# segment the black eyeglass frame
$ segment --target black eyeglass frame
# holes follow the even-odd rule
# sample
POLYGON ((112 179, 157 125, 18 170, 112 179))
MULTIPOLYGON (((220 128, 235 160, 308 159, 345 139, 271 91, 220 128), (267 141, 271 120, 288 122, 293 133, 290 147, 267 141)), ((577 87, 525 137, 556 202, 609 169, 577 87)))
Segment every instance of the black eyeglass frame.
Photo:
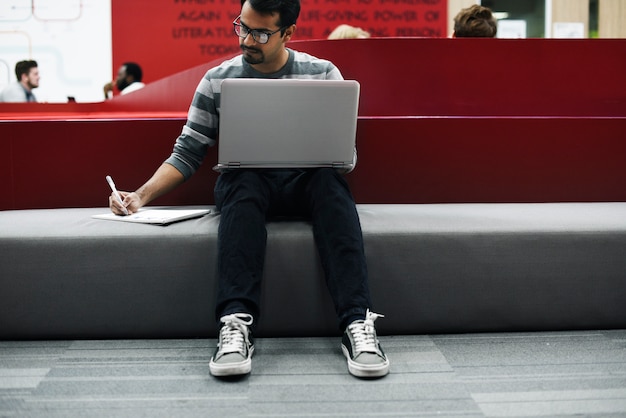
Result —
POLYGON ((281 27, 273 32, 256 29, 252 29, 243 24, 240 19, 241 15, 232 22, 234 31, 237 36, 244 39, 249 35, 253 36, 254 41, 260 44, 265 44, 269 42, 270 37, 278 32, 284 30, 289 26, 281 27), (266 37, 264 41, 259 37, 264 36, 266 37))

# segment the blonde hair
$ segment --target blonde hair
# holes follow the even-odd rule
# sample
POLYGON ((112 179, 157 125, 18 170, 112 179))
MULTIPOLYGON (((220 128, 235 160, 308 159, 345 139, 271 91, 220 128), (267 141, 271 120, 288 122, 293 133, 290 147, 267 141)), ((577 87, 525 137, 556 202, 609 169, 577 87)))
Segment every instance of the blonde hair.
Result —
POLYGON ((351 26, 346 24, 342 24, 338 26, 329 34, 328 39, 340 39, 363 38, 368 38, 371 36, 370 33, 360 28, 351 26))

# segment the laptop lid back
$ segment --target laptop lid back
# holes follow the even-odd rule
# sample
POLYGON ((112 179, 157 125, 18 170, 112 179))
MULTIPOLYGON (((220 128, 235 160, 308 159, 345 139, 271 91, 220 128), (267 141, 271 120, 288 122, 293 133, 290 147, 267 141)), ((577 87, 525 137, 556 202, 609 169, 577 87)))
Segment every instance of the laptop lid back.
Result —
POLYGON ((332 167, 350 170, 353 166, 360 87, 358 82, 351 80, 262 79, 237 79, 224 79, 221 86, 221 99, 217 171, 229 168, 287 168, 332 167))

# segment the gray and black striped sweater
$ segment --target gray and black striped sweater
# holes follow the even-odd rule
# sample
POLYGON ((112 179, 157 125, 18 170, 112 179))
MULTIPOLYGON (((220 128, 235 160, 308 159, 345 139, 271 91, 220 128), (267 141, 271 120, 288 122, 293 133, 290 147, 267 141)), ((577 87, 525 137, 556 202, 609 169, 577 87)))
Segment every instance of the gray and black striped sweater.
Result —
POLYGON ((172 165, 180 171, 187 180, 200 166, 206 155, 208 147, 215 145, 218 132, 220 108, 220 96, 221 80, 228 78, 259 78, 288 79, 292 78, 337 80, 343 78, 339 70, 332 62, 314 57, 308 54, 288 49, 289 55, 287 64, 278 72, 270 74, 261 73, 253 69, 240 55, 224 62, 218 66, 209 70, 197 86, 189 111, 187 121, 175 143, 172 154, 165 162, 172 165))

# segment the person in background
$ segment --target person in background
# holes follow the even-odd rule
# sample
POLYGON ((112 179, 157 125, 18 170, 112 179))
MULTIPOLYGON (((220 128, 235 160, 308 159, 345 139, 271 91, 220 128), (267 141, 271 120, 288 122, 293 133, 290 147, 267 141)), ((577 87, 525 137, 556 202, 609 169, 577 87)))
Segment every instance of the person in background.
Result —
POLYGON ((118 70, 117 79, 106 84, 105 83, 104 90, 105 99, 111 99, 113 96, 113 90, 115 86, 120 92, 123 95, 136 91, 144 87, 145 85, 142 81, 143 74, 141 68, 137 63, 131 62, 127 62, 122 64, 118 70))
POLYGON ((456 38, 467 37, 479 37, 492 38, 496 36, 497 32, 497 21, 489 8, 478 5, 473 5, 462 10, 454 17, 454 31, 452 36, 456 38))
POLYGON ((31 60, 24 60, 18 62, 15 67, 15 72, 17 79, 17 81, 8 85, 0 94, 0 102, 38 102, 32 91, 35 88, 39 87, 39 82, 40 78, 37 61, 31 60))
MULTIPOLYGON (((360 221, 354 200, 343 174, 332 168, 302 169, 286 168, 282 169, 238 169, 221 172, 214 187, 216 208, 220 211, 217 252, 217 272, 216 317, 220 329, 216 351, 209 363, 210 374, 221 377, 250 374, 254 342, 253 334, 260 315, 261 291, 267 236, 266 221, 273 216, 304 216, 310 220, 329 291, 334 302, 338 325, 343 334, 341 346, 350 373, 359 377, 383 377, 389 372, 389 360, 381 349, 373 321, 382 316, 370 311, 371 304, 365 253, 360 221)), ((342 80, 343 76, 333 63, 286 47, 296 30, 296 21, 300 12, 300 0, 242 0, 240 15, 232 22, 242 53, 209 70, 197 86, 188 114, 188 120, 174 146, 173 152, 146 183, 134 192, 120 192, 123 200, 120 204, 113 194, 109 196, 110 210, 119 215, 135 213, 143 206, 181 184, 199 168, 211 146, 217 144, 220 112, 221 82, 227 78, 238 78, 342 80)), ((284 115, 276 114, 276 123, 284 115)))
POLYGON ((328 39, 340 39, 363 38, 368 38, 371 36, 370 33, 358 27, 354 27, 346 24, 342 24, 338 26, 329 34, 328 39))

